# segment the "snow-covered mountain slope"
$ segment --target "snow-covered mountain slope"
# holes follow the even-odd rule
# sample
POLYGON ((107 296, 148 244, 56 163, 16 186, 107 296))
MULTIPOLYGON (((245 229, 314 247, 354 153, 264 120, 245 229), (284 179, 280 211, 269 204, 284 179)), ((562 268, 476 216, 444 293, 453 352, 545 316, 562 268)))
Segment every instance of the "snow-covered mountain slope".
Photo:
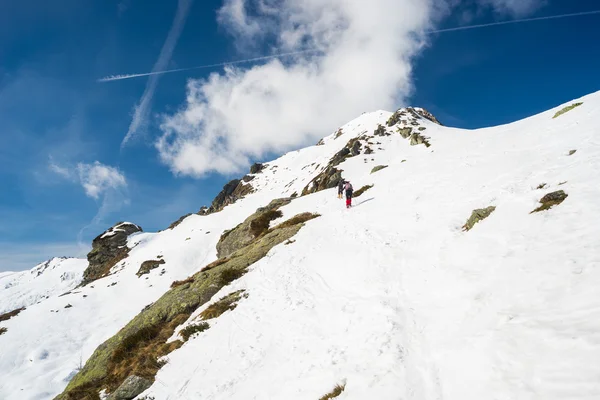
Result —
POLYGON ((24 307, 28 307, 51 297, 58 296, 74 288, 81 282, 82 274, 87 266, 87 261, 83 259, 71 258, 54 258, 36 266, 32 270, 19 272, 9 272, 0 274, 0 314, 24 307))
POLYGON ((113 268, 110 275, 61 297, 51 296, 0 325, 8 330, 0 336, 0 399, 49 399, 61 393, 99 345, 114 335, 148 305, 159 300, 174 280, 182 280, 217 259, 216 245, 223 234, 275 198, 298 195, 270 225, 274 226, 304 211, 321 215, 310 221, 288 242, 273 247, 264 258, 250 265, 248 273, 219 290, 210 301, 196 310, 180 328, 197 324, 199 315, 223 296, 245 289, 236 307, 209 321, 210 328, 189 338, 180 348, 168 354, 152 386, 139 396, 157 399, 318 399, 339 384, 346 385, 339 399, 600 399, 600 298, 597 294, 600 283, 600 202, 600 92, 578 100, 584 104, 554 119, 555 113, 571 103, 513 124, 471 131, 443 127, 406 110, 395 125, 386 127, 392 112, 365 113, 312 147, 290 153, 268 164, 247 183, 254 191, 216 214, 189 216, 172 229, 157 233, 135 233, 129 237, 130 254, 113 268), (347 210, 333 189, 309 193, 334 174, 336 169, 357 188, 373 184, 347 210), (564 202, 542 212, 532 213, 544 195, 560 190, 568 195, 564 202), (474 209, 496 207, 491 215, 466 232, 461 229, 474 209), (165 263, 141 276, 136 275, 142 262, 161 258, 165 263), (371 174, 374 166, 388 167, 371 174), (419 136, 408 136, 407 127, 419 136))

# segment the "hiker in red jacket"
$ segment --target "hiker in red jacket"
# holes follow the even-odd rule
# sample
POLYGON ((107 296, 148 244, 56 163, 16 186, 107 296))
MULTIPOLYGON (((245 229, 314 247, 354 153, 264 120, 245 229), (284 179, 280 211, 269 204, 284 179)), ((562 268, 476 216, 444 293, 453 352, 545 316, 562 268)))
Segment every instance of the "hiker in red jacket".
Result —
POLYGON ((344 187, 345 192, 346 196, 346 207, 349 208, 352 206, 352 199, 353 189, 352 184, 348 181, 347 181, 344 187))

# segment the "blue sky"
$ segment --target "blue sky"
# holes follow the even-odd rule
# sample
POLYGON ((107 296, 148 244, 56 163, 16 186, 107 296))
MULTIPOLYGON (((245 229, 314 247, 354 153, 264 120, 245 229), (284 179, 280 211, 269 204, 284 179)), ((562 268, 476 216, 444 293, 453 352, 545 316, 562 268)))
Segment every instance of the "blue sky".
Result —
POLYGON ((226 181, 243 174, 250 162, 269 159, 286 151, 309 144, 364 111, 411 105, 426 107, 448 126, 475 128, 511 122, 600 89, 597 72, 600 68, 600 15, 531 22, 428 35, 431 30, 508 20, 595 10, 595 1, 487 0, 441 0, 410 7, 407 1, 375 0, 366 11, 339 0, 322 3, 335 9, 313 6, 302 9, 289 0, 260 2, 252 0, 157 1, 127 0, 63 0, 56 2, 25 0, 0 4, 0 199, 0 271, 26 269, 51 256, 85 255, 92 238, 118 220, 130 220, 150 231, 163 229, 178 217, 208 204, 226 181), (316 47, 318 53, 245 64, 226 72, 221 67, 100 83, 96 79, 107 76, 204 65, 316 47), (376 8, 386 8, 398 19, 384 25, 375 22, 389 17, 376 8), (367 45, 359 49, 351 39, 362 38, 367 45), (345 23, 333 23, 323 16, 333 15, 345 23), (131 128, 137 106, 140 124, 131 128), (138 108, 144 98, 148 107, 138 108))

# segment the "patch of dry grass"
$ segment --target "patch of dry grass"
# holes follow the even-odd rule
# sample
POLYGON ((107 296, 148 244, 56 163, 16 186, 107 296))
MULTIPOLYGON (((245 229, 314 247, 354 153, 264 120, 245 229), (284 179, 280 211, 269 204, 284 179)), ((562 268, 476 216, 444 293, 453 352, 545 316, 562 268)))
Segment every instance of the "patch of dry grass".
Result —
POLYGON ((177 280, 173 282, 172 283, 170 287, 173 288, 189 283, 193 283, 194 282, 194 278, 193 277, 189 277, 184 280, 180 281, 177 280))
POLYGON ((208 329, 209 329, 210 325, 209 324, 205 322, 201 322, 201 323, 190 325, 185 328, 181 330, 180 334, 184 340, 184 341, 188 341, 189 338, 193 335, 204 331, 208 329))
POLYGON ((332 391, 319 398, 319 400, 329 400, 339 396, 345 389, 345 384, 341 385, 340 384, 336 385, 332 391))
POLYGON ((8 320, 16 316, 21 312, 25 310, 25 307, 21 307, 23 308, 16 309, 14 310, 0 315, 0 322, 8 320))
POLYGON ((564 108, 556 113, 553 118, 556 118, 572 110, 577 107, 581 106, 584 103, 580 102, 578 103, 574 103, 571 105, 564 108))
POLYGON ((241 290, 232 293, 222 298, 208 307, 200 313, 201 319, 206 320, 213 319, 218 317, 227 311, 235 310, 238 301, 243 297, 241 296, 247 297, 247 295, 244 295, 245 290, 241 290))
POLYGON ((255 238, 260 237, 268 232, 270 224, 270 222, 274 220, 283 216, 282 212, 278 210, 269 210, 261 215, 255 219, 250 223, 250 228, 251 232, 255 238))

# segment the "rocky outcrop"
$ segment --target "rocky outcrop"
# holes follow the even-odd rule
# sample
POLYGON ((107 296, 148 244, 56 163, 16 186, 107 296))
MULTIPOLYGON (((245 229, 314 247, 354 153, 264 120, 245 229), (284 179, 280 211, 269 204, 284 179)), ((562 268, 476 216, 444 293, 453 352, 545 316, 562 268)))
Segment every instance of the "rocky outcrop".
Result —
POLYGON ((239 179, 234 179, 227 183, 219 194, 215 198, 211 204, 211 206, 200 210, 199 215, 206 215, 221 211, 224 208, 228 205, 234 203, 248 194, 252 193, 253 189, 251 185, 246 183, 239 179))
POLYGON ((119 222, 94 239, 92 243, 92 250, 88 253, 87 258, 89 263, 88 268, 84 271, 82 285, 86 285, 107 275, 112 267, 122 260, 127 257, 130 249, 127 246, 127 239, 129 235, 138 232, 142 232, 142 228, 132 223, 124 222, 119 222))
POLYGON ((403 128, 398 128, 398 133, 403 137, 401 138, 407 139, 411 136, 413 127, 405 127, 403 128))
POLYGON ((175 221, 171 224, 169 226, 167 229, 173 229, 183 222, 184 219, 193 214, 189 213, 182 216, 177 220, 175 221))
POLYGON ((537 208, 530 213, 533 213, 548 210, 554 206, 562 203, 568 196, 562 189, 558 191, 552 192, 545 195, 540 200, 541 205, 537 208))
POLYGON ((424 118, 441 126, 442 125, 436 117, 432 114, 426 110, 422 108, 414 108, 413 110, 419 115, 424 118))
POLYGON ((275 246, 288 240, 298 232, 307 220, 318 217, 311 213, 300 218, 295 217, 277 226, 232 254, 210 270, 201 271, 167 292, 159 299, 146 308, 117 333, 98 347, 85 365, 69 383, 63 393, 56 397, 56 400, 89 399, 98 398, 98 392, 103 389, 116 392, 131 375, 141 376, 151 382, 162 365, 158 360, 181 346, 183 342, 179 340, 169 341, 178 327, 187 321, 194 311, 207 302, 224 286, 243 275, 251 265, 261 259, 275 246))
POLYGON ((136 275, 139 277, 145 274, 147 274, 152 270, 158 268, 160 265, 165 264, 165 260, 161 259, 159 260, 148 260, 143 262, 140 267, 136 275))
POLYGON ((487 218, 495 211, 496 207, 492 206, 483 209, 475 209, 470 217, 467 221, 462 227, 463 231, 468 231, 472 229, 477 223, 487 218))
POLYGON ((303 189, 301 194, 302 196, 317 192, 323 190, 333 188, 337 186, 340 180, 342 180, 342 171, 334 167, 328 167, 318 175, 310 181, 308 185, 303 189))
POLYGON ((143 392, 147 389, 152 385, 152 381, 143 378, 135 375, 131 375, 123 382, 115 392, 108 396, 106 400, 131 400, 143 392))
POLYGON ((431 145, 428 140, 428 138, 420 134, 415 132, 410 137, 410 145, 413 146, 423 144, 427 147, 430 147, 431 145))
POLYGON ((250 174, 256 174, 262 171, 265 167, 265 165, 260 163, 254 163, 250 168, 250 174))
POLYGON ((250 216, 243 222, 232 229, 223 233, 217 245, 217 257, 220 259, 228 256, 252 242, 263 229, 256 229, 259 225, 267 229, 272 219, 280 217, 282 213, 274 213, 281 207, 290 203, 292 199, 290 198, 274 199, 268 206, 257 209, 255 213, 250 216))

